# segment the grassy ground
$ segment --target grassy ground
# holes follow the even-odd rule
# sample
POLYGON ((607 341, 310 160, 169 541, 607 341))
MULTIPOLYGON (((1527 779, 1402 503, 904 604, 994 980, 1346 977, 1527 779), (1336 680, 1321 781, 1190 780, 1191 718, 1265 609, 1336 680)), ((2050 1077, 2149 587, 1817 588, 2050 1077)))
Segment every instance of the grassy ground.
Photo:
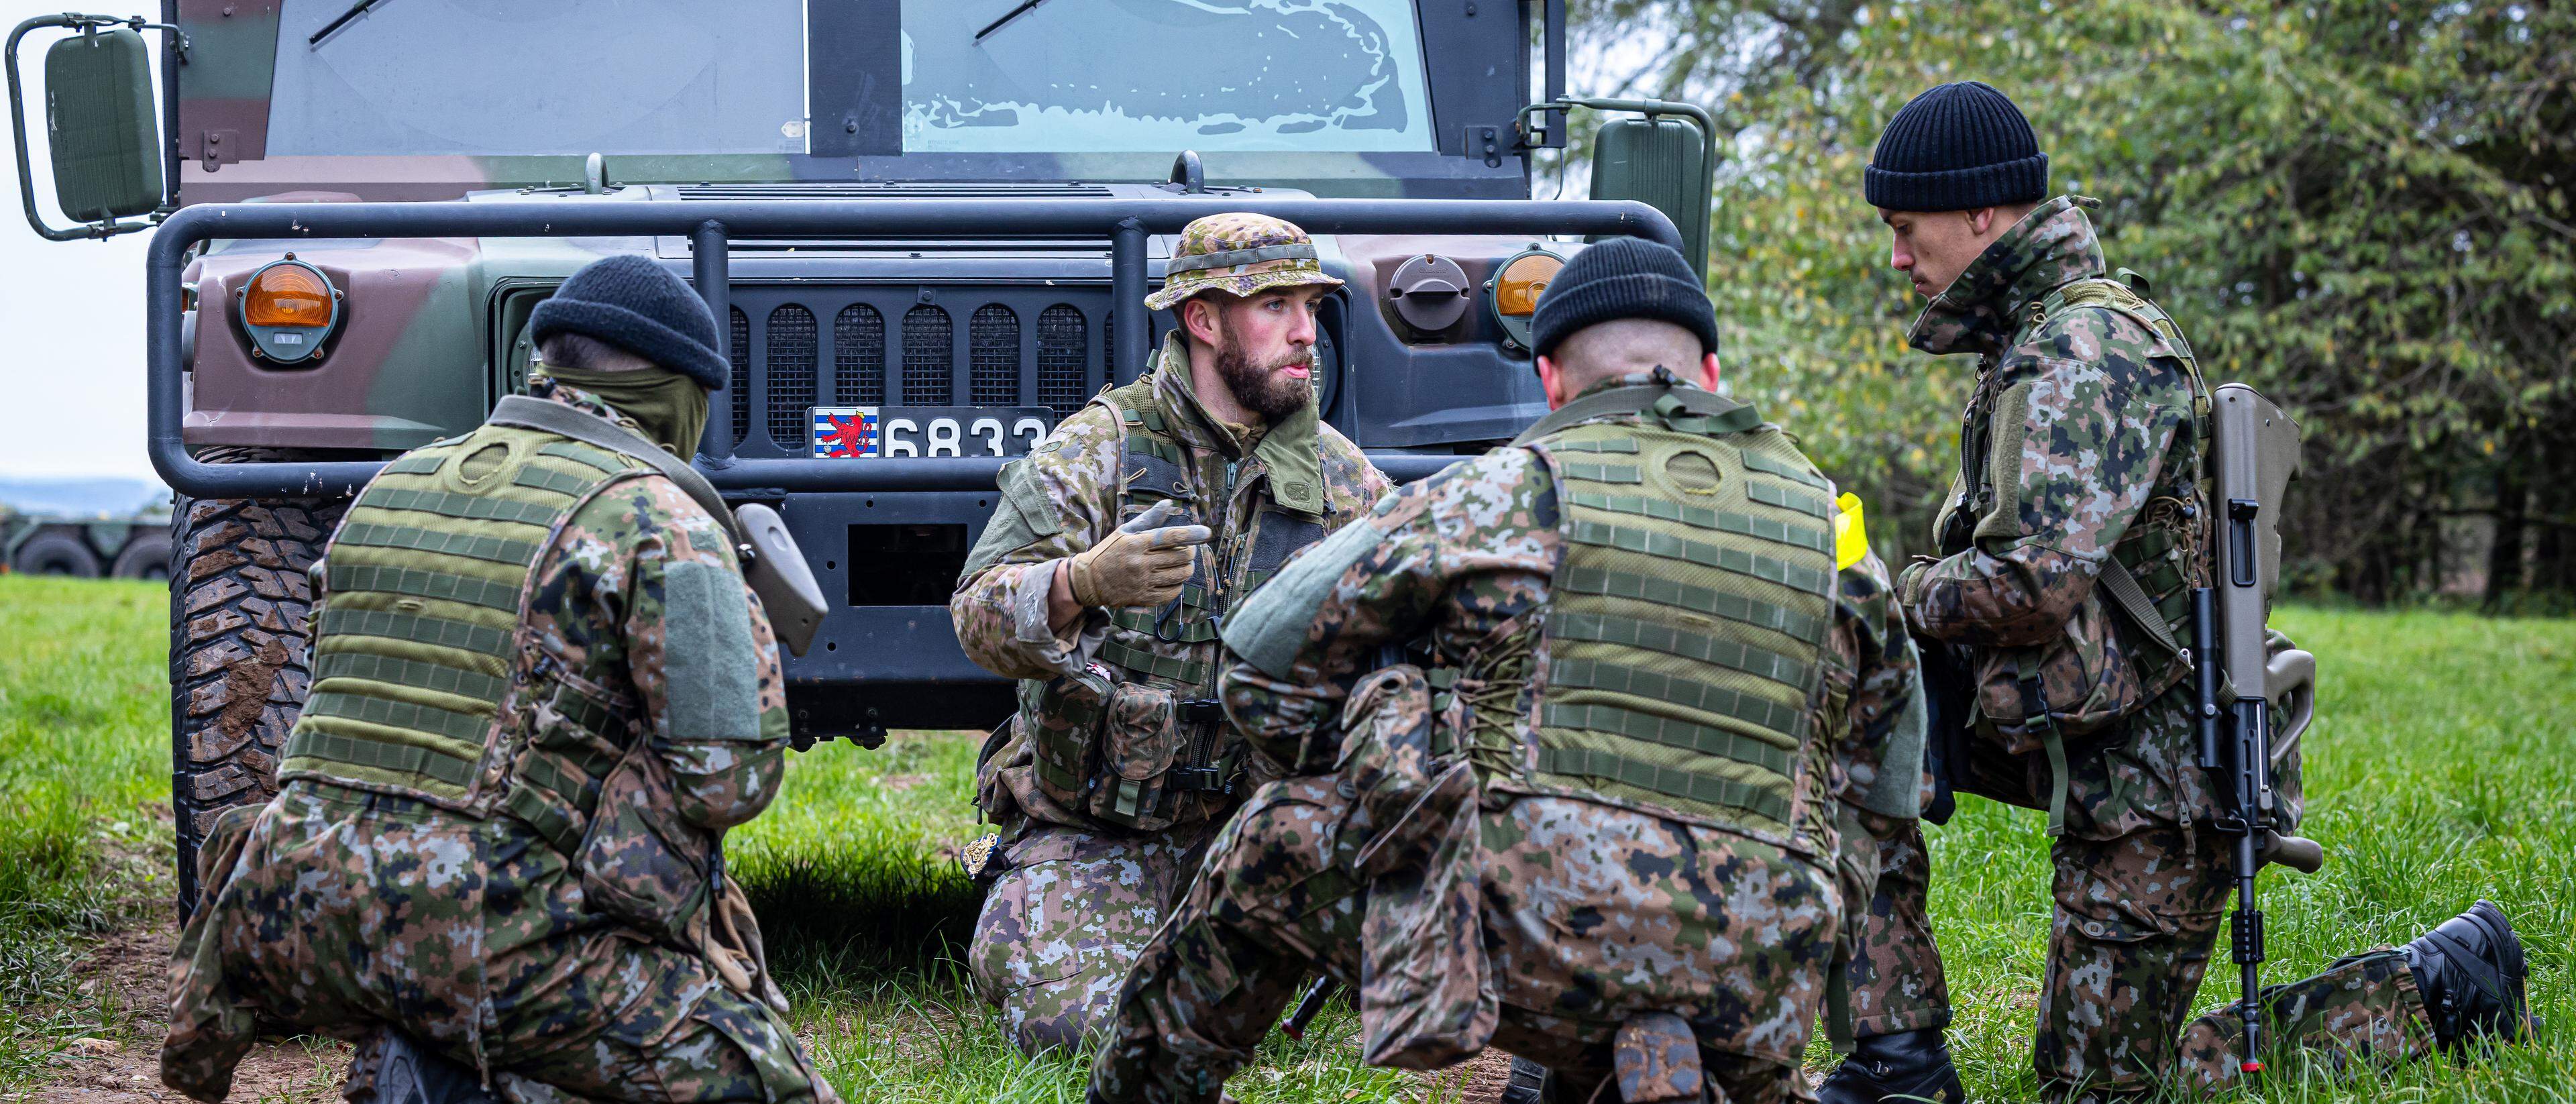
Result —
MULTIPOLYGON (((2406 939, 2482 895, 2504 903, 2532 952, 2534 1009, 2554 1025, 2576 1022, 2576 622, 2291 609, 2283 627, 2324 658, 2324 703, 2309 745, 2310 830, 2333 854, 2319 875, 2266 874, 2275 981, 2295 977, 2346 951, 2406 939)), ((798 1022, 849 1099, 875 1101, 1077 1101, 1080 1073, 1072 1061, 1019 1057, 965 987, 953 957, 971 922, 975 898, 946 855, 976 830, 965 802, 976 739, 969 734, 901 734, 876 753, 836 744, 798 758, 780 804, 729 844, 731 866, 755 890, 774 961, 796 1000, 798 1022)), ((50 1078, 53 1058, 79 1038, 139 1031, 137 1017, 100 988, 86 992, 66 965, 98 935, 160 915, 144 903, 166 892, 166 723, 161 590, 138 584, 80 584, 0 576, 0 791, 11 808, 0 822, 0 1094, 50 1078)), ((2038 816, 1971 799, 1934 837, 1939 918, 1961 1022, 1953 1037, 1976 1099, 2028 1100, 2027 1039, 2047 919, 2047 862, 2038 816)), ((2576 1097, 2576 1036, 2554 1029, 2542 1041, 2479 1065, 2417 1064, 2388 1082, 2275 1081, 2267 1099, 2566 1101, 2576 1097)), ((1353 1018, 1337 1009, 1304 1046, 1279 1039, 1230 1089, 1245 1101, 1457 1100, 1461 1087, 1351 1065, 1353 1018)))

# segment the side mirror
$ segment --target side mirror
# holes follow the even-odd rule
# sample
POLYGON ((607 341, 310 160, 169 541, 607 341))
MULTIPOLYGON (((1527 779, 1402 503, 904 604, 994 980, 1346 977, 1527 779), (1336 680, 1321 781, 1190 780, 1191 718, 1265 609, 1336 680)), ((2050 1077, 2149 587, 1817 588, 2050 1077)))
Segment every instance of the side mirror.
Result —
POLYGON ((103 16, 65 14, 34 17, 19 24, 7 40, 6 62, 21 195, 28 223, 49 240, 101 237, 148 228, 157 220, 118 221, 156 214, 169 198, 167 167, 157 119, 157 94, 149 63, 149 45, 139 31, 152 23, 103 16), (79 31, 49 46, 45 60, 46 124, 57 203, 68 217, 88 225, 59 229, 45 224, 37 209, 26 138, 24 95, 18 69, 18 47, 24 34, 41 27, 65 27, 79 31))
POLYGON ((1598 200, 1636 200, 1660 210, 1671 219, 1683 240, 1683 254, 1704 282, 1706 278, 1710 212, 1713 191, 1714 145, 1708 115, 1696 106, 1644 100, 1632 107, 1618 101, 1603 101, 1594 106, 1618 106, 1646 112, 1643 118, 1620 118, 1605 123, 1596 131, 1592 149, 1591 198, 1598 200))

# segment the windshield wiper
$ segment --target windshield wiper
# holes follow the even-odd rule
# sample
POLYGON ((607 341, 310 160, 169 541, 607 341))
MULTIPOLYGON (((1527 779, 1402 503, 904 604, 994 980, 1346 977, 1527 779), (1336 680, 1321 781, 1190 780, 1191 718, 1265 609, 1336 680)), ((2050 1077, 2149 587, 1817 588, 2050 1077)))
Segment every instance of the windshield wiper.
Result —
POLYGON ((354 19, 363 14, 382 0, 358 0, 354 4, 308 38, 308 46, 314 46, 354 19))
MULTIPOLYGON (((974 37, 974 41, 979 43, 986 37, 1021 15, 1033 9, 1046 0, 1023 0, 1019 4, 978 31, 974 37)), ((373 2, 377 0, 362 0, 361 7, 373 2)))

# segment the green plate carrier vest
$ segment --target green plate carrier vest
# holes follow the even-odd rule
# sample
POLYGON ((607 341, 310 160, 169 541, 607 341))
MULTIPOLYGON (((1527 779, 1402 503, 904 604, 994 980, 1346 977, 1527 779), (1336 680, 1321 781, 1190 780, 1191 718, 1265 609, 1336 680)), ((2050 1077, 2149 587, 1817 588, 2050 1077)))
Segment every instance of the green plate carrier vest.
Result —
MULTIPOLYGON (((539 430, 489 424, 461 437, 435 443, 395 459, 359 494, 324 555, 309 697, 284 749, 280 779, 307 778, 415 798, 480 819, 506 807, 563 846, 575 841, 596 789, 596 779, 559 778, 544 770, 512 778, 504 702, 535 648, 521 639, 533 568, 568 518, 603 489, 649 470, 639 461, 539 430)), ((555 710, 610 748, 626 745, 632 703, 596 701, 561 680, 543 679, 538 690, 555 710)), ((574 761, 599 758, 602 775, 613 757, 584 748, 574 761)))
POLYGON ((1833 488, 1777 428, 1762 423, 1754 410, 1693 391, 1694 404, 1668 393, 1639 417, 1581 423, 1528 441, 1546 460, 1556 488, 1566 552, 1554 578, 1541 642, 1548 660, 1537 705, 1534 782, 1625 799, 1716 824, 1788 834, 1796 775, 1812 747, 1810 727, 1836 588, 1833 488))
MULTIPOLYGON (((1240 771, 1240 745, 1219 746, 1223 723, 1216 696, 1221 618, 1237 600, 1277 573, 1291 555, 1325 536, 1324 524, 1260 501, 1248 522, 1217 533, 1176 601, 1158 610, 1111 610, 1112 629, 1096 654, 1124 683, 1155 686, 1170 697, 1170 724, 1182 744, 1160 771, 1120 769, 1102 759, 1135 761, 1133 731, 1101 732, 1104 725, 1131 731, 1144 722, 1134 716, 1114 716, 1113 700, 1136 697, 1096 687, 1050 695, 1044 682, 1023 687, 1023 708, 1092 713, 1088 716, 1059 716, 1034 725, 1036 767, 1044 781, 1062 795, 1092 794, 1095 784, 1107 790, 1084 801, 1092 815, 1114 824, 1156 826, 1169 822, 1182 791, 1225 791, 1240 771), (1184 645, 1182 656, 1154 650, 1153 643, 1184 645)), ((1118 419, 1123 438, 1118 515, 1123 523, 1168 498, 1180 507, 1171 524, 1206 523, 1214 509, 1230 507, 1235 483, 1208 489, 1229 501, 1206 505, 1191 488, 1185 449, 1171 432, 1171 417, 1149 375, 1094 398, 1118 419)))

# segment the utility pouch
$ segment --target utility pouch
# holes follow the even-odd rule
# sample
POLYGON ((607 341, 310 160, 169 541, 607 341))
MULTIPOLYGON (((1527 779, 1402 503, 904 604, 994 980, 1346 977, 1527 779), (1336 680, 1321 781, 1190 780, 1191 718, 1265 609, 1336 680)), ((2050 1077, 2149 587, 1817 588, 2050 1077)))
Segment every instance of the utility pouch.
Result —
POLYGON ((1025 692, 1020 718, 1030 742, 1038 787, 1050 799, 1067 810, 1082 809, 1088 801, 1094 754, 1115 683, 1106 667, 1095 663, 1070 676, 1061 676, 1042 684, 1024 683, 1023 687, 1035 687, 1034 694, 1025 692))
POLYGON ((2001 742, 2008 753, 2019 754, 2042 748, 2052 725, 2059 737, 2080 737, 2098 732, 2140 708, 2147 696, 2123 645, 2112 614, 2097 591, 2087 595, 2058 637, 2033 646, 1979 648, 1975 654, 1977 731, 2001 742), (2036 687, 2025 686, 2025 675, 2032 676, 2036 687))
POLYGON ((588 905, 655 940, 696 955, 703 940, 689 933, 698 929, 709 888, 714 841, 702 830, 680 819, 676 789, 661 759, 641 744, 629 751, 604 780, 597 807, 574 859, 588 905))
POLYGON ((1087 811, 1102 821, 1144 831, 1159 830, 1173 823, 1168 795, 1174 781, 1173 765, 1186 740, 1178 720, 1172 691, 1133 682, 1116 684, 1109 694, 1100 730, 1100 769, 1087 811))
POLYGON ((1419 667, 1398 663, 1374 672, 1356 684, 1343 712, 1344 743, 1335 769, 1343 787, 1356 798, 1339 837, 1343 865, 1364 879, 1419 866, 1437 846, 1452 820, 1475 809, 1478 788, 1471 767, 1440 738, 1428 680, 1419 667))

